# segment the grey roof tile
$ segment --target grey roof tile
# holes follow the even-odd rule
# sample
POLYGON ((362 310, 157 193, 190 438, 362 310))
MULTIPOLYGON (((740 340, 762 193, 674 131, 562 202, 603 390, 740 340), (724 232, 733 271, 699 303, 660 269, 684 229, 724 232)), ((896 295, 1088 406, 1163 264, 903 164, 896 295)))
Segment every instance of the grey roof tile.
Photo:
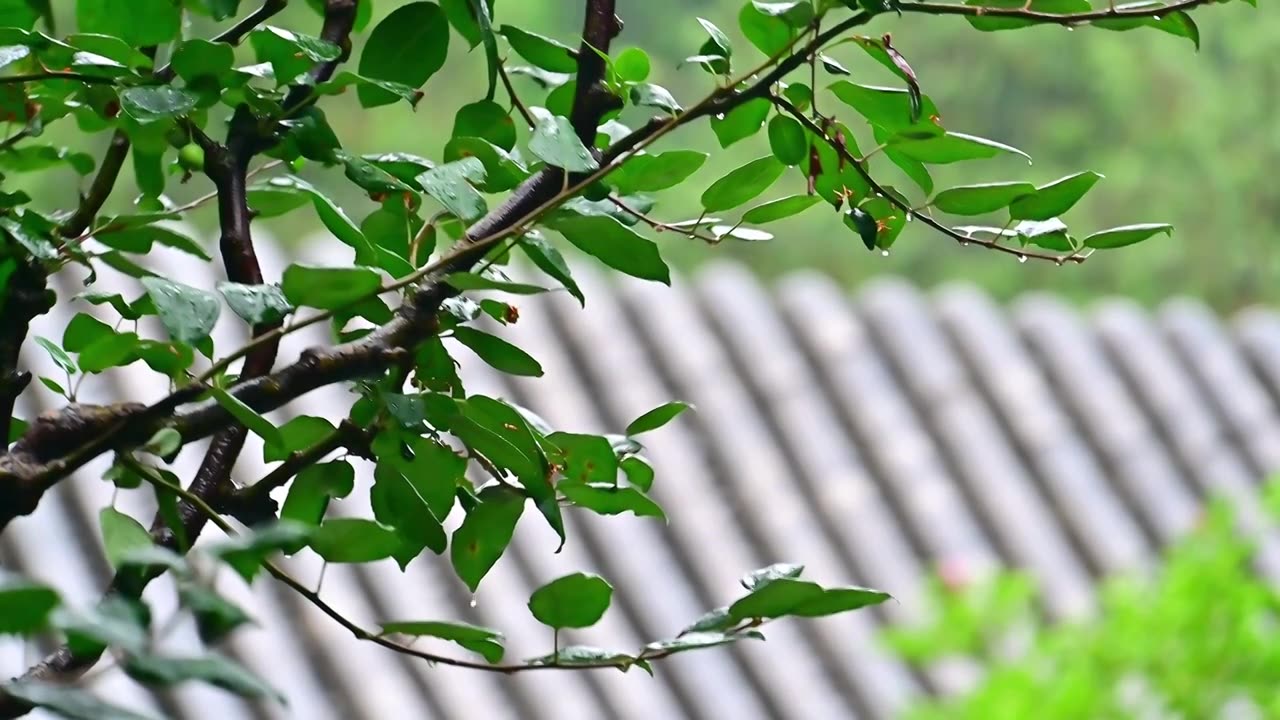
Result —
MULTIPOLYGON (((287 709, 190 686, 152 696, 110 669, 95 676, 94 687, 156 716, 242 718, 659 718, 890 717, 921 692, 954 693, 970 685, 982 671, 976 663, 950 662, 915 671, 890 656, 875 637, 886 622, 922 622, 924 575, 936 566, 960 581, 1005 565, 1027 569, 1043 587, 1046 607, 1057 617, 1087 613, 1096 576, 1151 563, 1159 548, 1192 527, 1206 494, 1223 491, 1242 507, 1255 502, 1261 475, 1280 468, 1280 316, 1258 308, 1225 323, 1194 301, 1172 300, 1152 314, 1118 301, 1084 312, 1039 294, 1002 309, 973 288, 956 285, 928 295, 899 280, 872 283, 852 297, 819 274, 794 274, 768 290, 740 267, 721 263, 672 289, 608 278, 590 266, 577 271, 589 299, 585 310, 564 293, 520 302, 521 321, 498 331, 539 358, 547 374, 537 380, 503 377, 461 352, 469 390, 498 395, 537 411, 559 429, 592 432, 614 431, 645 410, 673 398, 692 401, 699 411, 645 438, 659 477, 653 491, 672 522, 567 512, 570 543, 557 555, 555 535, 530 511, 511 548, 472 599, 445 559, 427 555, 402 572, 392 563, 327 568, 321 594, 342 612, 367 625, 390 619, 457 619, 501 627, 512 659, 546 653, 550 639, 523 605, 532 588, 573 569, 600 572, 617 586, 614 606, 599 627, 566 634, 567 641, 626 648, 676 632, 699 614, 732 598, 741 572, 776 561, 803 561, 816 579, 885 588, 899 598, 873 611, 769 627, 769 642, 678 656, 660 664, 656 681, 643 674, 547 672, 511 677, 426 665, 357 641, 314 608, 264 578, 248 588, 223 572, 218 588, 250 608, 260 624, 237 633, 223 648, 282 687, 291 700, 287 709)), ((76 603, 91 603, 109 572, 99 554, 95 514, 114 496, 98 463, 58 489, 0 538, 0 564, 57 584, 76 603)), ((139 366, 82 385, 84 400, 153 399, 165 391, 139 366)), ((275 415, 341 414, 351 398, 341 387, 309 394, 275 415)), ((367 514, 371 467, 357 461, 357 492, 334 507, 347 515, 367 514)), ((18 672, 33 652, 0 638, 0 673, 18 672)), ((39 322, 38 332, 55 339, 79 305, 62 304, 39 322)), ((252 439, 235 476, 248 483, 262 473, 261 442, 252 439)), ((161 581, 147 593, 161 619, 174 607, 172 583, 161 581)), ((152 502, 145 493, 123 493, 119 505, 139 518, 150 518, 152 502)), ((305 555, 285 563, 304 583, 316 583, 321 565, 305 555)), ((57 398, 40 387, 22 400, 23 416, 54 406, 57 398)), ((326 338, 318 326, 285 342, 284 358, 326 338)), ((189 478, 201 455, 193 448, 178 457, 174 470, 189 478)), ((264 243, 263 263, 278 273, 291 259, 264 243)), ((217 347, 234 347, 240 332, 229 322, 218 327, 217 347)), ((1267 536, 1263 570, 1276 573, 1276 540, 1267 536)), ((194 641, 189 627, 179 626, 168 641, 182 648, 194 641)), ((48 360, 27 346, 23 363, 47 370, 48 360)), ((303 247, 310 262, 325 262, 324 245, 303 247)), ((179 273, 200 270, 168 256, 179 273)))

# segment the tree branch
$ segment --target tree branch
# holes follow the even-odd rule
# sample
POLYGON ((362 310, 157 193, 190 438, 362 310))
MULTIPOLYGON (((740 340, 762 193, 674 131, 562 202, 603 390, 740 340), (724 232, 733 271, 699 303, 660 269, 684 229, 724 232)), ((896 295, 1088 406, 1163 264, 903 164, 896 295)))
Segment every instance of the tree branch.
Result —
MULTIPOLYGON (((271 411, 314 389, 334 383, 375 375, 409 355, 409 350, 436 330, 436 314, 442 302, 457 292, 444 281, 448 275, 472 268, 495 244, 532 224, 543 214, 618 167, 614 162, 646 146, 694 117, 701 117, 722 92, 717 91, 684 113, 672 118, 655 118, 609 148, 602 156, 600 170, 588 176, 570 174, 568 187, 560 168, 544 168, 516 189, 503 204, 472 225, 458 243, 441 260, 377 292, 386 292, 417 284, 389 323, 358 340, 332 347, 306 349, 295 363, 266 377, 240 382, 228 391, 259 412, 271 411)), ((0 532, 13 518, 33 511, 42 493, 94 457, 110 449, 126 449, 145 442, 159 427, 174 427, 186 442, 197 440, 233 423, 233 418, 212 399, 202 400, 179 412, 174 410, 193 401, 204 389, 200 383, 188 385, 151 407, 127 405, 94 408, 94 434, 75 443, 62 442, 76 431, 75 415, 49 417, 18 444, 28 451, 0 459, 0 532)), ((728 110, 763 91, 753 87, 742 93, 731 93, 719 107, 728 110)), ((587 42, 606 51, 613 37, 584 36, 587 42)), ((789 46, 741 79, 750 78, 781 59, 789 46)), ((590 100, 582 112, 598 118, 605 112, 590 100)), ((300 328, 331 314, 325 313, 289 326, 289 330, 300 328)), ((278 330, 261 338, 272 341, 286 331, 278 330)))
POLYGON ((1167 5, 1161 6, 1149 6, 1135 9, 1123 10, 1112 7, 1104 10, 1075 13, 1057 14, 1031 10, 1027 8, 1003 8, 968 5, 920 2, 905 2, 894 8, 902 12, 933 15, 961 15, 975 17, 1013 18, 1030 20, 1040 24, 1054 24, 1068 26, 1084 24, 1098 20, 1129 18, 1160 18, 1179 11, 1187 11, 1202 5, 1206 5, 1218 0, 1184 0, 1167 5))
POLYGON ((919 212, 882 187, 871 175, 864 165, 865 160, 854 157, 843 144, 829 137, 824 130, 807 117, 785 98, 774 96, 772 102, 794 117, 810 132, 824 141, 846 162, 850 164, 875 192, 909 217, 917 219, 942 234, 955 240, 963 245, 973 244, 992 250, 1012 255, 1022 260, 1030 258, 1050 261, 1060 265, 1066 262, 1082 263, 1088 257, 1073 253, 1069 255, 1049 254, 1025 250, 1000 244, 997 239, 986 239, 960 233, 939 222, 927 214, 919 212))
POLYGON ((59 233, 62 237, 70 239, 79 237, 89 228, 114 188, 130 148, 130 140, 123 130, 118 129, 113 133, 110 143, 89 191, 81 200, 80 204, 71 216, 67 218, 59 228, 59 233))
MULTIPOLYGON (((228 280, 243 284, 262 284, 264 280, 253 244, 247 198, 247 178, 252 157, 270 144, 259 135, 258 123, 248 106, 239 106, 233 114, 225 145, 217 145, 200 133, 194 133, 206 150, 206 173, 215 186, 221 232, 220 249, 228 280)), ((194 543, 208 519, 194 503, 192 499, 204 500, 232 493, 231 473, 247 439, 247 428, 231 423, 215 435, 191 484, 178 505, 178 516, 188 543, 194 543)), ((28 679, 74 678, 93 665, 102 653, 74 654, 68 646, 62 646, 23 676, 28 679)), ((324 38, 348 49, 358 0, 326 0, 324 38)), ((164 572, 159 568, 147 568, 141 572, 117 573, 105 592, 137 599, 150 581, 164 572)), ((257 378, 269 374, 277 356, 278 340, 257 345, 246 357, 240 378, 257 378)), ((180 551, 174 531, 158 511, 150 530, 155 543, 180 551)), ((259 11, 232 29, 238 38, 262 20, 283 8, 285 2, 270 0, 259 11)), ((18 717, 29 709, 0 692, 0 717, 18 717)), ((313 70, 313 78, 318 82, 331 76, 340 59, 313 70)), ((255 325, 252 333, 258 338, 279 328, 280 322, 255 325)), ((123 147, 126 153, 129 141, 125 138, 123 147)))
POLYGON ((54 296, 47 288, 47 274, 38 263, 23 258, 13 260, 19 264, 9 276, 4 293, 0 298, 0 306, 4 320, 0 325, 0 456, 7 453, 12 416, 16 400, 31 381, 31 373, 19 370, 19 355, 29 330, 29 324, 36 317, 45 313, 53 306, 54 296))

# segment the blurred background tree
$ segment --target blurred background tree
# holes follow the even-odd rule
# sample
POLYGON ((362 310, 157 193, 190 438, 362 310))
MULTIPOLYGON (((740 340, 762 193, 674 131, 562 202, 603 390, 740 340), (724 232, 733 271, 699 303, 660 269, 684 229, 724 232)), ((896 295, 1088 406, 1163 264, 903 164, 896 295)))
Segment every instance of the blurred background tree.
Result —
MULTIPOLYGON (((1280 647, 1274 614, 1280 602, 1276 589, 1251 566, 1255 545, 1242 537, 1226 502, 1212 503, 1199 528, 1165 552, 1159 564, 1148 572, 1112 578, 1100 591, 1098 614, 1089 621, 1054 626, 1037 617, 1032 586, 1023 575, 1003 574, 968 584, 937 580, 934 584, 935 621, 925 627, 897 628, 885 634, 886 643, 902 656, 922 666, 949 657, 985 658, 990 669, 973 689, 960 697, 922 702, 906 716, 912 720, 1072 720, 1086 718, 1280 718, 1280 647)), ((1280 483, 1270 482, 1267 493, 1273 521, 1280 513, 1280 483)))
MULTIPOLYGON (((1119 293, 1150 303, 1173 293, 1201 296, 1222 311, 1280 299, 1280 255, 1272 250, 1280 223, 1280 188, 1271 177, 1280 157, 1280 74, 1280 36, 1252 9, 1240 3, 1215 13, 1212 23, 1203 23, 1200 51, 1187 39, 1150 31, 1132 34, 1089 28, 1040 27, 1005 33, 974 33, 962 19, 918 16, 876 18, 865 32, 874 35, 893 24, 894 41, 920 75, 922 88, 947 114, 946 123, 1025 149, 1036 160, 1029 173, 1013 155, 937 171, 937 186, 1028 177, 1042 183, 1087 168, 1106 175, 1102 185, 1065 217, 1078 235, 1127 222, 1170 222, 1176 233, 1080 266, 1027 265, 959 245, 919 227, 909 227, 889 258, 868 254, 851 232, 845 235, 826 213, 807 213, 769 227, 778 237, 764 244, 730 243, 709 254, 694 241, 668 238, 662 250, 681 268, 732 255, 769 277, 795 268, 820 266, 851 286, 876 273, 899 273, 925 285, 963 276, 1004 298, 1029 289, 1050 290, 1078 300, 1119 293)), ((390 107, 361 112, 353 97, 338 98, 326 108, 333 127, 356 152, 414 148, 423 155, 437 154, 450 137, 454 111, 483 81, 483 63, 465 62, 465 44, 453 43, 447 67, 426 85, 426 96, 414 115, 390 107)), ((738 0, 645 0, 643 12, 623 5, 628 24, 623 43, 642 46, 654 57, 653 80, 688 98, 704 93, 712 80, 696 67, 677 68, 680 59, 696 51, 705 34, 695 22, 672 22, 696 14, 715 19, 742 46, 734 19, 742 3, 738 0)), ((580 8, 551 0, 501 1, 502 20, 552 35, 579 22, 580 8)), ((862 83, 894 85, 894 78, 855 48, 847 46, 832 53, 862 83)), ((762 133, 710 157, 708 177, 769 151, 762 133)), ((311 215, 299 213, 266 224, 278 237, 300 241, 322 229, 311 215)), ((318 17, 306 3, 296 3, 281 22, 290 27, 318 26, 318 17)), ((47 206, 64 206, 72 186, 49 179, 39 191, 47 206)), ((687 146, 710 151, 718 147, 710 129, 701 125, 682 137, 687 146)), ((308 178, 327 189, 338 189, 341 171, 316 169, 308 178)), ((524 96, 535 104, 545 96, 529 78, 514 78, 524 96)), ((372 201, 338 193, 355 214, 376 209, 372 201)), ((373 0, 374 23, 404 1, 373 0)), ((54 142, 83 143, 83 135, 66 125, 54 142)), ((687 207, 662 207, 664 218, 696 210, 694 197, 687 207)), ((130 202, 127 185, 112 198, 117 207, 130 202)), ((824 85, 837 79, 829 74, 817 80, 824 85)), ((200 217, 213 228, 212 211, 200 217)), ((105 145, 105 132, 91 139, 105 145)))

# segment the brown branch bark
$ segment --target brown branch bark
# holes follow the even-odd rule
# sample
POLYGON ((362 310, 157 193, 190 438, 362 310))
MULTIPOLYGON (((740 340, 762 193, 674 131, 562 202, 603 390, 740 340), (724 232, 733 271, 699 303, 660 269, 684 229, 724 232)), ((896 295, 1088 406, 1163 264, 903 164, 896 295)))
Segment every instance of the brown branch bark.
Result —
POLYGON ((4 319, 0 326, 0 456, 7 453, 12 416, 16 400, 31 381, 31 373, 19 370, 19 353, 28 333, 30 323, 34 318, 47 312, 53 305, 53 294, 47 289, 47 273, 37 262, 23 259, 10 275, 0 303, 4 319))
MULTIPOLYGON (((253 156, 271 145, 273 140, 261 137, 257 119, 246 105, 234 111, 224 146, 214 143, 202 134, 196 133, 206 153, 206 173, 217 189, 221 254, 228 280, 252 286, 265 282, 254 246, 250 224, 252 217, 247 204, 247 175, 253 156)), ((231 423, 215 435, 187 492, 204 501, 233 493, 231 473, 247 439, 247 428, 231 423)), ((322 37, 345 48, 340 59, 320 65, 311 74, 315 83, 329 78, 338 64, 348 55, 358 0, 327 0, 322 37)), ((74 679, 96 663, 101 653, 77 654, 64 644, 25 674, 23 679, 74 679)), ((164 571, 156 567, 139 572, 117 573, 105 593, 138 599, 148 583, 164 571)), ((250 379, 268 375, 277 359, 278 339, 258 345, 246 357, 239 377, 250 379)), ((188 543, 193 543, 209 519, 189 500, 178 502, 178 516, 188 543)), ((286 5, 282 0, 269 0, 260 10, 231 29, 237 39, 286 5)), ((150 529, 155 543, 178 551, 177 535, 158 511, 150 529)), ((30 708, 0 692, 0 718, 19 717, 30 708)), ((252 332, 257 338, 279 328, 280 321, 256 325, 252 332)), ((115 139, 124 138, 121 160, 128 149, 128 140, 118 131, 115 139)), ((306 91, 298 87, 289 94, 306 91)))

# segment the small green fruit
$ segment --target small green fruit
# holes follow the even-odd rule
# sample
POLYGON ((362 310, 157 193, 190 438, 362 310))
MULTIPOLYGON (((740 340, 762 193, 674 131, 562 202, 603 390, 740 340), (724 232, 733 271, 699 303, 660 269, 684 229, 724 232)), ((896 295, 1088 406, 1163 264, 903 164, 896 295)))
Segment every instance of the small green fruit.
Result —
POLYGON ((189 171, 203 171, 205 163, 205 152, 200 146, 194 143, 190 143, 179 149, 178 161, 182 168, 189 171))

